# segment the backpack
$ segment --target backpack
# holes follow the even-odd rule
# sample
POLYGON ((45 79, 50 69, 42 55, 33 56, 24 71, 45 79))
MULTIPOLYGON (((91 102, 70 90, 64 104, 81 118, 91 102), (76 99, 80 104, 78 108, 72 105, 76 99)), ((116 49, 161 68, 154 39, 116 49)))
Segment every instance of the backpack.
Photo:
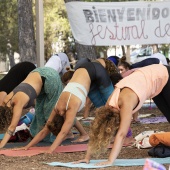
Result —
POLYGON ((157 157, 161 158, 170 157, 170 146, 167 146, 161 143, 152 148, 148 151, 148 155, 153 157, 157 157))

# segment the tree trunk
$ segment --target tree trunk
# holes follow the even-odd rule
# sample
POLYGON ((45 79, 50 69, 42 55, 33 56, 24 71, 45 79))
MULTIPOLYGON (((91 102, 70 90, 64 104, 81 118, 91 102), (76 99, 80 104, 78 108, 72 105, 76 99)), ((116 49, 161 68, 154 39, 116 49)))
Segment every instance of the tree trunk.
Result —
POLYGON ((78 59, 83 58, 96 59, 97 57, 95 49, 95 47, 93 46, 82 45, 77 43, 76 44, 77 57, 78 59))
POLYGON ((34 30, 33 23, 33 19, 32 4, 32 0, 18 0, 18 16, 19 34, 19 49, 20 57, 21 61, 29 61, 33 63, 36 63, 36 47, 34 30))
POLYGON ((126 56, 125 47, 124 45, 121 45, 122 50, 122 54, 124 55, 121 56, 126 56))
POLYGON ((126 60, 126 61, 130 63, 130 45, 127 45, 126 60))
MULTIPOLYGON (((76 47, 77 57, 78 59, 83 58, 96 59, 97 57, 95 46, 90 46, 78 44, 76 41, 75 45, 76 43, 76 47)), ((80 0, 64 0, 65 2, 65 3, 73 1, 82 1, 80 0)))
POLYGON ((14 56, 14 52, 10 51, 8 55, 10 64, 10 68, 12 68, 15 64, 14 56))

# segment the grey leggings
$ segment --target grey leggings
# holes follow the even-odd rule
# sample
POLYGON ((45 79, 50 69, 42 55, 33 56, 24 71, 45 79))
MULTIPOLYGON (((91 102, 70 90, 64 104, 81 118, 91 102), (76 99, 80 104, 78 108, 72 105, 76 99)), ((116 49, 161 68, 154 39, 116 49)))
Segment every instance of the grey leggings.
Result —
MULTIPOLYGON (((165 85, 163 89, 157 96, 153 98, 153 100, 157 106, 167 119, 169 123, 170 121, 170 76, 169 78, 167 84, 165 85)), ((170 75, 170 66, 164 66, 168 68, 167 69, 169 74, 170 75)))

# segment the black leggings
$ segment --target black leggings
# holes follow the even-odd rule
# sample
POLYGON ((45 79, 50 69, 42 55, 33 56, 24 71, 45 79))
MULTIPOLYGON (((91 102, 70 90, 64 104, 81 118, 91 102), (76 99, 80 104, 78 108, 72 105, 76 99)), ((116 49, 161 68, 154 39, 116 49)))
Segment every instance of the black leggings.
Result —
MULTIPOLYGON (((153 98, 153 100, 157 106, 167 119, 169 123, 170 121, 170 76, 167 83, 166 85, 165 85, 163 89, 158 95, 153 98)), ((170 66, 166 66, 169 74, 170 75, 170 66)))
POLYGON ((132 69, 146 66, 154 64, 159 64, 160 62, 161 61, 157 58, 148 58, 146 59, 145 59, 139 62, 135 63, 130 66, 130 69, 132 69))

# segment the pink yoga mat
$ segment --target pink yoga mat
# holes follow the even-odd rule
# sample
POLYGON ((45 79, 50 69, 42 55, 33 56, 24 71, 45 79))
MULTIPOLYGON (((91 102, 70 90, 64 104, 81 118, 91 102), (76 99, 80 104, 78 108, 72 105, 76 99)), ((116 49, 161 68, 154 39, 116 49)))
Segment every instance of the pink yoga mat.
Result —
MULTIPOLYGON (((32 156, 44 153, 49 147, 32 147, 28 150, 20 150, 16 151, 11 149, 8 149, 0 150, 0 155, 10 156, 15 157, 32 156)), ((87 149, 87 144, 78 144, 74 145, 70 145, 56 147, 58 148, 55 150, 55 153, 64 153, 75 152, 86 151, 87 149)), ((113 146, 111 145, 107 148, 111 148, 113 146)))
MULTIPOLYGON (((40 154, 45 152, 49 147, 33 147, 28 150, 20 150, 16 151, 11 149, 8 149, 0 150, 0 155, 12 156, 14 157, 27 156, 31 156, 40 154)), ((73 145, 61 146, 57 147, 56 151, 54 152, 59 153, 76 152, 85 151, 87 150, 87 144, 75 144, 77 145, 73 145)))

